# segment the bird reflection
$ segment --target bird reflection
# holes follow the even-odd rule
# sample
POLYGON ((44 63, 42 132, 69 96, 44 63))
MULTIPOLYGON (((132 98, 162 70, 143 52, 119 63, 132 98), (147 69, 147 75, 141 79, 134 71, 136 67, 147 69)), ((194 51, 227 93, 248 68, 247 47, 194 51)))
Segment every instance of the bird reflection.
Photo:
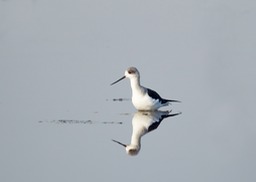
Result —
POLYGON ((128 155, 134 156, 138 154, 141 148, 141 137, 148 133, 149 132, 155 130, 165 118, 172 117, 180 114, 182 113, 179 113, 171 114, 171 111, 139 111, 134 114, 132 121, 132 127, 133 129, 131 139, 131 143, 129 144, 124 144, 116 140, 112 140, 112 141, 117 143, 124 147, 125 147, 126 151, 128 155))

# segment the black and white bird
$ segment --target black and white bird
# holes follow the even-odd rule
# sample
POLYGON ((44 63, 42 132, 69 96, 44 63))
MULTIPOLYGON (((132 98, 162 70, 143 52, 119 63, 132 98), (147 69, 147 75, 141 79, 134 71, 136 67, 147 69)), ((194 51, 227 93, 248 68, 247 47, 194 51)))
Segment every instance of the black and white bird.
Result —
POLYGON ((111 84, 112 85, 113 85, 122 80, 126 78, 129 78, 130 80, 132 91, 132 102, 134 106, 137 110, 144 111, 153 111, 163 106, 167 106, 168 105, 172 102, 181 102, 177 100, 171 100, 162 98, 157 92, 148 88, 141 86, 140 81, 140 74, 136 67, 130 67, 125 71, 125 75, 121 78, 111 84))
POLYGON ((129 155, 133 156, 138 154, 141 148, 141 138, 146 134, 156 129, 165 118, 172 117, 181 114, 181 112, 172 114, 171 111, 139 111, 134 114, 132 121, 132 133, 131 140, 130 144, 125 144, 120 142, 116 140, 112 140, 112 141, 117 143, 124 147, 125 147, 126 153, 129 155))

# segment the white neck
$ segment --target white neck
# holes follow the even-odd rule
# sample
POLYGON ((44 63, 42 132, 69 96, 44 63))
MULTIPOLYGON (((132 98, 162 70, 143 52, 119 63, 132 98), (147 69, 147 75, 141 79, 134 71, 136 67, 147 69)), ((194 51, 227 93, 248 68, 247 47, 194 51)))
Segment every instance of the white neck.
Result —
POLYGON ((140 149, 141 143, 141 137, 145 134, 147 133, 147 129, 143 126, 138 126, 140 127, 134 126, 133 125, 133 130, 131 138, 131 144, 129 145, 138 146, 140 149))
POLYGON ((130 81, 133 94, 136 92, 139 92, 144 93, 144 89, 143 88, 140 84, 140 77, 133 77, 135 78, 131 78, 130 81))

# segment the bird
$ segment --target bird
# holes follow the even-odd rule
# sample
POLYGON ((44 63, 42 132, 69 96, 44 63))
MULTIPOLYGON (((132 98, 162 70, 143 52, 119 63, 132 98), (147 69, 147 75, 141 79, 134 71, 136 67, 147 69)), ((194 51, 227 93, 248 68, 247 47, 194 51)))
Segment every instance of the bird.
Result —
POLYGON ((129 78, 130 80, 131 87, 132 91, 132 102, 135 108, 140 111, 152 111, 157 110, 161 107, 169 105, 172 102, 181 102, 177 100, 163 99, 157 92, 149 88, 143 87, 140 83, 140 74, 137 68, 135 67, 129 67, 125 72, 124 76, 112 83, 110 84, 113 85, 126 78, 129 78))
POLYGON ((171 111, 137 111, 134 115, 132 121, 132 133, 131 140, 130 144, 125 144, 113 139, 111 140, 114 142, 121 145, 121 146, 125 147, 126 153, 131 156, 134 156, 138 154, 141 148, 141 138, 146 134, 158 128, 158 127, 165 118, 172 117, 181 114, 181 112, 172 114, 171 111))

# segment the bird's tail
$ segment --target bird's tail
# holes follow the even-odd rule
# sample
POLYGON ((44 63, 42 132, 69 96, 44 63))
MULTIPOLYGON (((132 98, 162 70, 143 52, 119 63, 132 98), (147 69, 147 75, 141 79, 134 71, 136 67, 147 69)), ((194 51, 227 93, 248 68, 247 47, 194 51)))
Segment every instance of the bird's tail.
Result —
POLYGON ((176 102, 180 103, 182 101, 176 100, 170 100, 164 99, 165 102, 176 102))
POLYGON ((178 113, 171 114, 165 115, 162 117, 165 118, 176 116, 182 114, 182 112, 180 112, 178 113))

